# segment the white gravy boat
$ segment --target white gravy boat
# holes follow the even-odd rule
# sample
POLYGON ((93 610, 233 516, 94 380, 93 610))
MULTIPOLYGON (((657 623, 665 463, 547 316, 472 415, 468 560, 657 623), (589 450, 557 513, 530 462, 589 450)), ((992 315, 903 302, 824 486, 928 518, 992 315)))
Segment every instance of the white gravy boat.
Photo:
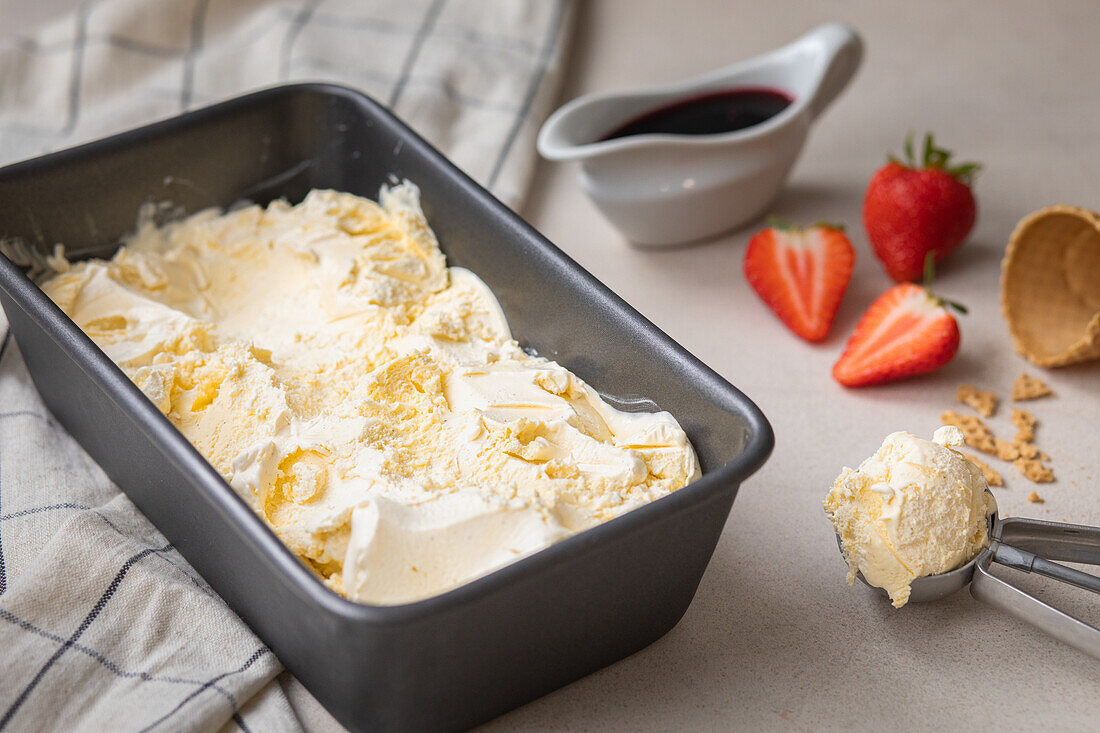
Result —
POLYGON ((609 220, 632 242, 645 246, 674 245, 709 237, 745 224, 764 213, 781 188, 802 147, 812 123, 848 84, 862 60, 862 42, 854 30, 843 23, 826 23, 788 45, 759 56, 673 84, 649 90, 586 95, 558 109, 543 126, 538 137, 538 151, 549 160, 581 160, 580 181, 584 190, 609 220), (604 139, 608 134, 647 112, 712 93, 753 87, 775 89, 789 94, 795 100, 778 114, 758 124, 735 131, 700 135, 651 133, 604 139))

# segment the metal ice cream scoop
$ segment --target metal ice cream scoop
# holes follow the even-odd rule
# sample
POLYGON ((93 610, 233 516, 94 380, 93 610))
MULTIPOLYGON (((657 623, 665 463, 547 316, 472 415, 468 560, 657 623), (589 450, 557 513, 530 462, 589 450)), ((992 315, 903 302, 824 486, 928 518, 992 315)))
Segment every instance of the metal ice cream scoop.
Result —
MULTIPOLYGON (((1032 572, 1100 594, 1100 577, 1065 566, 1056 561, 1100 565, 1100 528, 1087 526, 1019 518, 999 519, 995 513, 990 516, 990 545, 969 562, 949 572, 917 578, 912 581, 909 602, 929 602, 945 597, 969 585, 971 593, 975 598, 1001 609, 1033 625, 1054 637, 1096 658, 1100 658, 1100 629, 1060 610, 1042 601, 1009 582, 990 573, 990 564, 995 563, 1026 572, 1032 572)), ((857 572, 857 577, 867 586, 874 588, 857 572)))

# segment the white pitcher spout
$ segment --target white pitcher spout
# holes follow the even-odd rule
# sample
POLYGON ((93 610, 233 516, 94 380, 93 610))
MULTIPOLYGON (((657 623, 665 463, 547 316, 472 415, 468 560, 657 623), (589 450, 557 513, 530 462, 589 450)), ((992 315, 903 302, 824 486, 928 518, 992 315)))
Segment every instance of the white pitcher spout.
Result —
POLYGON ((816 49, 820 56, 821 64, 818 78, 815 84, 809 104, 809 110, 812 117, 817 118, 834 100, 849 83, 855 74, 862 60, 863 46, 861 38, 851 26, 843 23, 834 22, 820 26, 796 41, 792 45, 803 44, 816 49))

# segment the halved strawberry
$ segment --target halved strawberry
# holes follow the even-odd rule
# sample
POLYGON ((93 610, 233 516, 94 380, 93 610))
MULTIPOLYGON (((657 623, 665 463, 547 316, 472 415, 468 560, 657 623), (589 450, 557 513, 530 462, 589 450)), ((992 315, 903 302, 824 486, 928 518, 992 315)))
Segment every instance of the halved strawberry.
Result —
MULTIPOLYGON (((891 288, 874 301, 859 321, 840 358, 833 367, 833 377, 844 386, 855 387, 872 385, 930 372, 948 363, 958 351, 960 336, 957 321, 947 310, 948 304, 964 313, 966 309, 956 303, 944 300, 934 295, 929 288, 910 283, 902 283, 891 288)), ((929 253, 926 260, 926 282, 930 282, 933 253, 929 253)))
POLYGON ((744 261, 744 272, 748 281, 764 302, 794 333, 811 342, 821 341, 826 337, 850 281, 855 257, 853 248, 841 227, 820 223, 805 229, 798 229, 772 221, 772 226, 759 232, 749 241, 744 261))

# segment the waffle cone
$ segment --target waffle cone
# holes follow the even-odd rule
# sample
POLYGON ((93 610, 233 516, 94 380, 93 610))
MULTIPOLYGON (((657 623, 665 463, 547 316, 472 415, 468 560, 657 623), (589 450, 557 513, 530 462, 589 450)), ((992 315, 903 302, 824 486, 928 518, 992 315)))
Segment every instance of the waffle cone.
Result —
POLYGON ((1064 366, 1100 357, 1100 215, 1078 207, 1056 205, 1039 210, 1021 220, 1011 235, 1002 266, 1001 295, 1002 311, 1018 352, 1040 367, 1064 366))

